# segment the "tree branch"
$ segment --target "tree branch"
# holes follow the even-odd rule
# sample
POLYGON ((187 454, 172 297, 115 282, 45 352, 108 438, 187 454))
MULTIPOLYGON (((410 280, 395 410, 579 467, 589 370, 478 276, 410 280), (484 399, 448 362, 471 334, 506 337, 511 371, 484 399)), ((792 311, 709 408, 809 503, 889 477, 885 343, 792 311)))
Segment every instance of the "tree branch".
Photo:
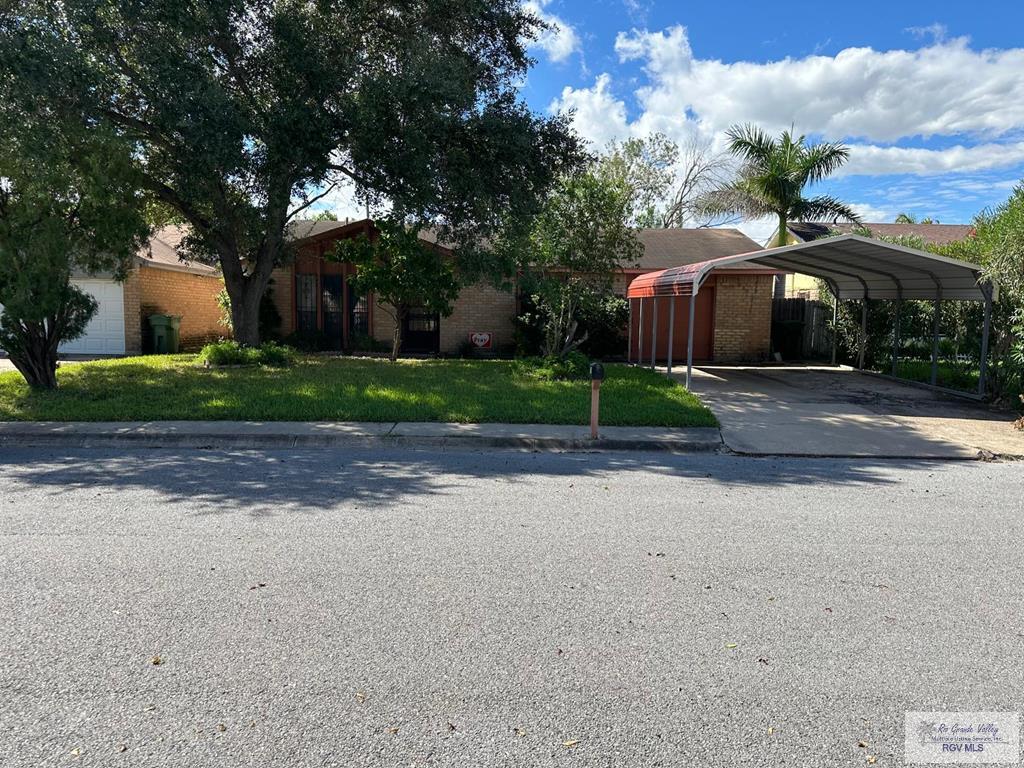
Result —
POLYGON ((333 182, 322 193, 311 198, 286 216, 286 221, 290 221, 293 217, 325 197, 338 186, 338 182, 333 182))

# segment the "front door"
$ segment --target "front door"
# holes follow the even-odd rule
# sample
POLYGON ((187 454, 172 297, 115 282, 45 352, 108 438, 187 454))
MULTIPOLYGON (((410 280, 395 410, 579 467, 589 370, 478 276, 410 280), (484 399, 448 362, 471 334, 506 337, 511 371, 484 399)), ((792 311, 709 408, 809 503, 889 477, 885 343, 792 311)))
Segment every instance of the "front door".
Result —
POLYGON ((440 319, 438 313, 431 313, 421 308, 413 308, 408 311, 403 321, 401 352, 409 354, 437 354, 439 350, 440 326, 440 319))
POLYGON ((341 275, 322 275, 322 302, 323 330, 328 349, 335 350, 342 350, 343 338, 343 302, 342 298, 343 280, 341 275))

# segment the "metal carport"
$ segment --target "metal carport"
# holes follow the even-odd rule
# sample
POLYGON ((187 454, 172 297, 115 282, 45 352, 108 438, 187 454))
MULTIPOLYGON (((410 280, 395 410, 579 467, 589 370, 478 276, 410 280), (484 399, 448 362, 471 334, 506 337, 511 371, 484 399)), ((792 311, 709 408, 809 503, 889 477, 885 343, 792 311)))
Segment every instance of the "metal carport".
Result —
MULTIPOLYGON (((677 297, 688 297, 689 324, 686 385, 691 385, 693 354, 694 300, 707 277, 717 268, 748 262, 788 272, 796 272, 823 279, 836 301, 855 300, 863 302, 858 367, 863 368, 867 318, 867 301, 877 299, 894 300, 897 308, 893 344, 893 376, 897 371, 900 338, 899 305, 905 299, 933 301, 934 306, 931 385, 937 384, 940 307, 943 300, 979 301, 985 303, 980 364, 979 395, 984 394, 992 304, 997 297, 997 288, 983 278, 981 266, 927 252, 856 235, 841 236, 709 260, 641 275, 632 281, 627 292, 630 312, 629 359, 633 358, 634 343, 632 317, 634 299, 639 301, 640 320, 636 342, 643 355, 643 310, 645 302, 650 302, 652 320, 656 317, 659 299, 668 299, 670 317, 674 318, 677 297)), ((673 321, 669 321, 668 370, 672 368, 671 350, 673 321)), ((657 329, 652 321, 651 332, 653 337, 657 329)), ((836 354, 833 340, 833 365, 836 354)), ((652 367, 654 362, 652 341, 652 367)))

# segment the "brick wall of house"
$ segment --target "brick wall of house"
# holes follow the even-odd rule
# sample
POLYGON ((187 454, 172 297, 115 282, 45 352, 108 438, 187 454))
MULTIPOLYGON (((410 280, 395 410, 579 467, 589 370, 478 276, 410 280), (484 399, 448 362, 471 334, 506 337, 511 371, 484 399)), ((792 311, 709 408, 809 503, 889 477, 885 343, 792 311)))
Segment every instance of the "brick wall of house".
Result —
POLYGON ((374 294, 371 303, 371 334, 374 339, 386 345, 389 350, 393 342, 393 337, 395 322, 390 306, 382 304, 374 294))
POLYGON ((280 330, 280 335, 285 338, 294 331, 294 301, 295 297, 293 272, 294 268, 291 264, 274 270, 271 277, 272 282, 269 288, 270 294, 282 320, 280 330))
POLYGON ((142 353, 143 348, 142 344, 143 322, 141 312, 141 288, 140 267, 135 267, 128 275, 123 285, 124 322, 125 332, 125 355, 137 355, 142 353))
POLYGON ((221 278, 214 276, 204 276, 183 272, 143 266, 138 273, 140 296, 140 314, 143 332, 148 332, 147 316, 160 313, 181 316, 180 334, 181 348, 187 350, 196 349, 211 341, 229 335, 227 328, 221 324, 221 310, 215 298, 223 287, 221 278))
POLYGON ((770 351, 773 275, 730 275, 719 273, 716 278, 716 290, 713 356, 716 362, 737 362, 760 361, 768 357, 770 351))
POLYGON ((453 312, 449 317, 440 319, 440 351, 445 354, 453 354, 459 351, 460 345, 474 332, 491 332, 493 336, 492 344, 495 351, 514 342, 514 319, 516 308, 516 298, 513 292, 499 289, 483 282, 465 287, 454 304, 453 312))

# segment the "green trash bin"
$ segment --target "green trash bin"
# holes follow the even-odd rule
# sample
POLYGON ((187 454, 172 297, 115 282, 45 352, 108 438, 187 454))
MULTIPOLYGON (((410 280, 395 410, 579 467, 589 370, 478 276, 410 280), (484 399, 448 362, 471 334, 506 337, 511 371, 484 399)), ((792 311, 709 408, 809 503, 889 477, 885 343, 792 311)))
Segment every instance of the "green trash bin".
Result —
POLYGON ((179 338, 181 317, 177 316, 159 314, 155 314, 148 317, 152 332, 153 350, 154 354, 176 354, 179 350, 179 338))

